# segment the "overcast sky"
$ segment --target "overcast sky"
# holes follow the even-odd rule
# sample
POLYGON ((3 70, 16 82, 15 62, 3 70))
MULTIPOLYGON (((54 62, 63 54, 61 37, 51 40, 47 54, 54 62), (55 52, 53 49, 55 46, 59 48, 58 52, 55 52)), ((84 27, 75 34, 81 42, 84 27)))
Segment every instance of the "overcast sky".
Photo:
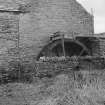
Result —
POLYGON ((105 32, 105 0, 76 0, 78 1, 86 8, 88 12, 91 12, 91 7, 93 9, 94 19, 95 33, 100 33, 105 32))

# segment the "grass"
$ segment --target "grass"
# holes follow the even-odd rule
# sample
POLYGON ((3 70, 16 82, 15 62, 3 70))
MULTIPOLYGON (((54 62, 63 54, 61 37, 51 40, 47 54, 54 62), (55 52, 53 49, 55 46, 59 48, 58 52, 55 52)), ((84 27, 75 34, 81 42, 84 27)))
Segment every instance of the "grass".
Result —
POLYGON ((3 85, 0 86, 0 105, 105 105, 105 72, 103 71, 95 71, 90 72, 84 71, 86 72, 73 72, 66 74, 62 74, 55 76, 57 77, 49 78, 35 79, 31 84, 27 83, 10 83, 3 85))

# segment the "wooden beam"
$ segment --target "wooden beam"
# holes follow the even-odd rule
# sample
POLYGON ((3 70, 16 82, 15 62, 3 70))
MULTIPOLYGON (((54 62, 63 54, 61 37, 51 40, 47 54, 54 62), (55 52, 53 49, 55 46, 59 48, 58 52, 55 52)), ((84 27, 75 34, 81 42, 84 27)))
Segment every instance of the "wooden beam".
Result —
POLYGON ((62 44, 63 55, 65 58, 66 55, 65 50, 64 39, 64 35, 64 34, 60 36, 62 36, 61 40, 62 44))

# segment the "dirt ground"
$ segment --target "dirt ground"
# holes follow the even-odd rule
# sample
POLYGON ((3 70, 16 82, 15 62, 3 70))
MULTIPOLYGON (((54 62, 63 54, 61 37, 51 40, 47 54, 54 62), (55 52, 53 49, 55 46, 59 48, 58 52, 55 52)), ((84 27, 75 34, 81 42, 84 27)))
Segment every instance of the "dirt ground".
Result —
POLYGON ((23 83, 10 83, 5 85, 1 85, 0 88, 0 105, 105 105, 105 72, 103 71, 88 72, 84 71, 86 72, 79 72, 75 73, 73 72, 66 74, 61 74, 53 78, 49 78, 37 79, 33 80, 33 83, 29 84, 23 83))

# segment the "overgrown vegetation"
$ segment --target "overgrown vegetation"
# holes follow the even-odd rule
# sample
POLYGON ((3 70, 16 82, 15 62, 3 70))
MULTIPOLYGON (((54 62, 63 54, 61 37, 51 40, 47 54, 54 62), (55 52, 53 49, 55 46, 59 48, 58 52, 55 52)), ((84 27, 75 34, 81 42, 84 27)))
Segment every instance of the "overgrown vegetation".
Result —
POLYGON ((42 78, 46 77, 51 78, 57 75, 64 73, 69 73, 72 69, 72 71, 87 70, 104 70, 105 68, 105 59, 103 58, 90 58, 92 57, 80 58, 73 57, 69 58, 62 58, 61 60, 61 58, 57 60, 57 58, 50 58, 48 61, 48 58, 46 62, 46 60, 42 61, 29 61, 31 62, 27 61, 28 62, 24 61, 18 61, 14 60, 7 63, 6 61, 0 68, 0 83, 3 84, 13 82, 21 82, 30 83, 34 80, 32 79, 36 77, 42 78))
POLYGON ((35 70, 32 66, 32 64, 25 64, 21 62, 16 61, 12 61, 8 63, 8 67, 5 67, 4 65, 0 67, 0 83, 3 84, 11 82, 32 82, 33 78, 33 72, 34 74, 35 72, 35 70), (34 72, 32 71, 34 70, 34 72))
POLYGON ((104 105, 105 101, 105 71, 90 71, 92 72, 86 71, 82 71, 74 72, 72 71, 68 73, 70 74, 61 74, 49 79, 50 78, 43 78, 36 82, 36 81, 30 84, 22 83, 10 83, 5 85, 1 85, 0 88, 0 105, 104 105))

